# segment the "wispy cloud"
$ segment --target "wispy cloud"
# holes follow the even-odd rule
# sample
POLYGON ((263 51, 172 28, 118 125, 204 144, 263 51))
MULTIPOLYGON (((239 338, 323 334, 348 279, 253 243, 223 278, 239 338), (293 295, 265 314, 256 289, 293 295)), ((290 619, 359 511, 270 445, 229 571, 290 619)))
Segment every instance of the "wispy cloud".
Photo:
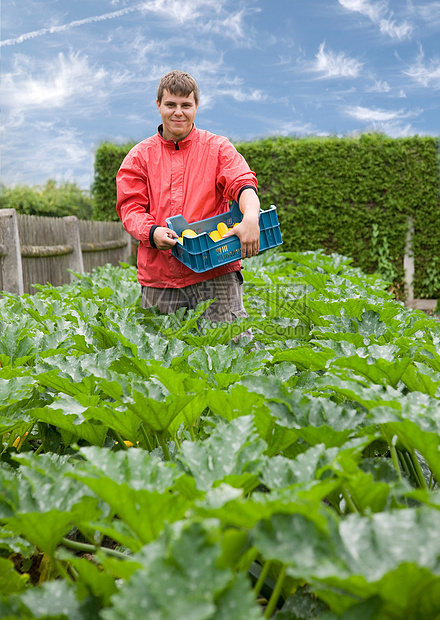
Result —
POLYGON ((380 20, 379 25, 381 33, 389 35, 392 38, 396 38, 401 40, 408 36, 412 33, 413 29, 412 25, 406 21, 400 23, 396 23, 395 19, 389 18, 380 20))
POLYGON ((405 118, 412 115, 404 110, 386 110, 375 108, 369 108, 361 106, 354 106, 352 107, 348 106, 344 108, 345 114, 359 121, 367 123, 376 122, 387 122, 405 118))
POLYGON ((38 121, 28 129, 25 136, 21 133, 13 131, 9 133, 7 139, 2 146, 4 157, 7 161, 3 170, 4 178, 8 178, 8 185, 25 183, 29 185, 37 185, 41 183, 41 179, 51 178, 60 181, 76 181, 82 186, 87 187, 90 181, 90 175, 93 168, 93 153, 81 134, 77 129, 66 126, 62 121, 46 122, 38 121), (28 148, 30 143, 33 148, 28 148), (22 170, 26 171, 24 176, 22 170), (60 162, 64 163, 60 167, 60 162), (88 165, 84 166, 85 161, 88 165))
POLYGON ((379 81, 375 81, 373 85, 366 89, 366 92, 376 92, 381 93, 390 92, 391 88, 390 84, 386 81, 378 80, 379 81))
POLYGON ((417 112, 402 109, 396 110, 388 110, 377 108, 371 108, 360 106, 346 106, 342 111, 345 115, 358 121, 365 125, 364 131, 370 131, 383 133, 394 138, 410 136, 414 134, 414 130, 410 122, 401 122, 411 117, 416 116, 417 112))
POLYGON ((92 106, 96 106, 96 102, 102 98, 104 90, 109 95, 112 82, 124 81, 124 75, 114 76, 110 75, 103 67, 90 65, 87 56, 76 53, 72 53, 67 56, 61 53, 56 57, 43 64, 39 63, 28 57, 20 54, 15 56, 12 71, 2 76, 2 91, 3 103, 6 110, 6 123, 13 126, 20 124, 24 119, 23 113, 27 110, 53 110, 60 109, 69 104, 71 114, 73 105, 77 106, 77 114, 84 114, 88 101, 92 106))
POLYGON ((49 26, 23 34, 17 37, 0 41, 0 47, 20 44, 27 40, 46 35, 64 32, 71 29, 90 24, 118 18, 134 12, 140 12, 144 14, 152 14, 165 18, 172 25, 176 24, 180 25, 194 22, 204 15, 208 18, 208 22, 214 30, 227 36, 243 37, 244 32, 242 26, 243 11, 233 13, 218 19, 213 19, 214 14, 220 15, 226 2, 217 0, 148 0, 143 2, 111 12, 93 16, 79 20, 75 20, 65 24, 49 26))
POLYGON ((411 12, 418 16, 427 22, 431 25, 440 24, 440 2, 437 1, 427 4, 415 7, 411 5, 411 12))
POLYGON ((224 19, 210 20, 202 27, 205 32, 213 32, 217 34, 222 34, 234 39, 240 39, 244 38, 246 29, 245 18, 246 12, 242 10, 226 16, 224 19))
POLYGON ((391 38, 401 40, 411 35, 414 28, 412 24, 405 20, 401 21, 400 23, 395 20, 393 11, 389 10, 387 1, 373 2, 369 0, 339 0, 339 3, 347 10, 360 13, 370 19, 373 23, 379 27, 381 33, 390 36, 391 38))
POLYGON ((336 53, 330 50, 328 51, 325 50, 325 41, 320 46, 312 69, 317 72, 322 73, 322 77, 326 78, 347 77, 354 78, 358 76, 364 64, 354 58, 347 57, 343 52, 336 53))
POLYGON ((378 22, 383 16, 387 6, 387 2, 377 2, 373 3, 368 0, 339 0, 339 3, 345 8, 350 11, 359 12, 364 15, 368 17, 372 22, 378 22))
POLYGON ((220 95, 224 95, 229 97, 239 102, 259 102, 263 101, 267 99, 267 95, 261 90, 257 89, 250 89, 235 88, 231 89, 221 89, 218 91, 220 95))
POLYGON ((440 89, 440 58, 432 58, 425 62, 423 50, 421 50, 416 62, 403 72, 413 80, 422 86, 432 88, 436 90, 440 89))
POLYGON ((75 20, 64 25, 52 26, 33 31, 23 34, 18 37, 7 39, 0 42, 0 46, 16 45, 33 38, 65 31, 77 27, 116 18, 141 9, 143 5, 137 5, 133 7, 127 7, 123 9, 79 20, 75 20))

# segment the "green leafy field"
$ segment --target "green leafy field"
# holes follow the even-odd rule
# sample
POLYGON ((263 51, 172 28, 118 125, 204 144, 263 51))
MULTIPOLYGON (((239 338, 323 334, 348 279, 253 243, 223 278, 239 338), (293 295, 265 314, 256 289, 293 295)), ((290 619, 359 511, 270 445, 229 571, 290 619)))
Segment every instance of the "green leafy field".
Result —
POLYGON ((4 295, 0 300, 0 433, 2 437, 0 496, 0 619, 50 618, 76 620, 256 620, 260 618, 385 620, 440 619, 440 322, 420 312, 408 309, 388 295, 385 282, 351 267, 350 260, 336 254, 268 252, 244 263, 245 301, 250 317, 228 326, 211 324, 200 317, 206 305, 186 315, 165 316, 141 309, 134 267, 104 267, 63 287, 41 286, 35 296, 4 295))

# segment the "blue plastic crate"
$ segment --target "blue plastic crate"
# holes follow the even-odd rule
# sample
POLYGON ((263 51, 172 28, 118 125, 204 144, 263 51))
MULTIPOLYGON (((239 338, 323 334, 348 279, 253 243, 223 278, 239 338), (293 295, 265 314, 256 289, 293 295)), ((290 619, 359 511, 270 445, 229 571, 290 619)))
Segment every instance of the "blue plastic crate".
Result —
MULTIPOLYGON (((183 243, 178 242, 172 249, 173 255, 193 271, 198 272, 203 272, 240 259, 241 255, 241 245, 238 236, 232 236, 216 242, 210 238, 209 232, 217 228, 218 223, 223 222, 229 227, 242 220, 242 214, 237 203, 234 200, 229 211, 219 215, 196 222, 188 223, 182 215, 170 217, 166 219, 167 226, 179 235, 186 229, 191 229, 198 235, 194 237, 183 237, 183 243)), ((266 250, 282 244, 282 239, 276 210, 276 206, 272 205, 268 210, 260 210, 259 222, 260 226, 260 253, 266 250)))

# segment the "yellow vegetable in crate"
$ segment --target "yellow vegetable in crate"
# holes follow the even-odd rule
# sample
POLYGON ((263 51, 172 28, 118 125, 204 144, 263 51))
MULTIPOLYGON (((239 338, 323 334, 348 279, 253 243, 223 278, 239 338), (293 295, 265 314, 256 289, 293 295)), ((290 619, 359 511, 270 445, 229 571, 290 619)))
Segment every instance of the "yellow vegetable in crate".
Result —
POLYGON ((225 222, 220 222, 217 226, 217 230, 221 237, 222 237, 228 232, 228 228, 225 222))
POLYGON ((191 229, 186 229, 181 233, 182 238, 185 236, 191 237, 195 237, 198 235, 191 229))
POLYGON ((222 238, 218 230, 214 230, 209 233, 210 238, 215 242, 220 241, 222 238))

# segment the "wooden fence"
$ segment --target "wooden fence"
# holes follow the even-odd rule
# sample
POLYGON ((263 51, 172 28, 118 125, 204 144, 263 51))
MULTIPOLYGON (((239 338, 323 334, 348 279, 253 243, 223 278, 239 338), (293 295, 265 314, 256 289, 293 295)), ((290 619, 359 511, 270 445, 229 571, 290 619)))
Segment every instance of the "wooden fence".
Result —
POLYGON ((0 291, 5 291, 21 295, 25 293, 34 294, 36 288, 32 285, 51 283, 54 287, 73 281, 76 277, 68 271, 69 269, 79 273, 90 272, 93 268, 109 263, 117 266, 121 262, 129 262, 132 252, 132 241, 119 222, 103 222, 78 220, 75 215, 61 218, 20 215, 13 209, 0 209, 0 291))

